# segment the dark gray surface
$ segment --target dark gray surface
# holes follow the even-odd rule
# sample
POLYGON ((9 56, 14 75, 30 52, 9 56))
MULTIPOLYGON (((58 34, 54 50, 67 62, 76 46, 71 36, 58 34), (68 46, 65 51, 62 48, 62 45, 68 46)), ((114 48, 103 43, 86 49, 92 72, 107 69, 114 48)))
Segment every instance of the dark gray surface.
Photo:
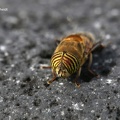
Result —
POLYGON ((0 120, 120 120, 120 59, 120 36, 119 32, 120 26, 120 0, 74 0, 27 0, 0 0, 0 8, 8 8, 8 12, 0 11, 0 120), (111 45, 110 45, 100 52, 94 54, 93 68, 99 75, 100 73, 100 78, 93 78, 89 80, 86 72, 83 71, 80 80, 82 79, 81 87, 78 90, 73 83, 68 80, 61 80, 56 81, 47 88, 44 84, 47 80, 51 78, 51 70, 42 70, 38 67, 43 64, 49 64, 50 58, 56 46, 55 40, 60 38, 71 33, 75 33, 80 31, 89 31, 95 34, 97 40, 103 40, 106 42, 111 42, 111 45))

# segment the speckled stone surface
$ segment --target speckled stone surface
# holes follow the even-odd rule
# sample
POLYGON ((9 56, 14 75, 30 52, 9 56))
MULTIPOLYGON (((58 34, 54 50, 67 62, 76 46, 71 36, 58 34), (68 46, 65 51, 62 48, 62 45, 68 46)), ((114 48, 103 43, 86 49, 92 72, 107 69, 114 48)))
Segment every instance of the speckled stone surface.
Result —
POLYGON ((7 8, 9 11, 0 11, 0 120, 120 120, 120 33, 119 35, 120 27, 120 1, 118 0, 56 0, 12 0, 0 0, 0 8, 7 8), (86 70, 84 65, 81 76, 78 80, 82 82, 80 88, 76 88, 74 84, 69 80, 60 79, 51 84, 48 88, 45 85, 46 81, 52 77, 51 70, 44 69, 40 69, 40 65, 46 64, 49 65, 51 56, 56 46, 55 40, 63 37, 66 35, 73 33, 79 32, 82 31, 87 31, 91 32, 96 36, 96 40, 102 40, 106 43, 112 43, 101 51, 95 52, 93 58, 92 69, 97 72, 100 76, 99 78, 91 77, 86 70))

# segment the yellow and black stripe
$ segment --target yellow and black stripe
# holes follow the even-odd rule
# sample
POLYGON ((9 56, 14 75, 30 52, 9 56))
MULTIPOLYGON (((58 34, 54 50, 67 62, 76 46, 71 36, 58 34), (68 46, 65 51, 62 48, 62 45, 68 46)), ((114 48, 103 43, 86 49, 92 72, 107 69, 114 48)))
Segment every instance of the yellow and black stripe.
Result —
POLYGON ((78 59, 73 55, 69 53, 65 52, 58 52, 54 53, 51 59, 51 65, 54 71, 62 62, 62 66, 63 64, 67 70, 69 73, 69 74, 73 74, 74 73, 79 69, 80 65, 80 63, 78 59))

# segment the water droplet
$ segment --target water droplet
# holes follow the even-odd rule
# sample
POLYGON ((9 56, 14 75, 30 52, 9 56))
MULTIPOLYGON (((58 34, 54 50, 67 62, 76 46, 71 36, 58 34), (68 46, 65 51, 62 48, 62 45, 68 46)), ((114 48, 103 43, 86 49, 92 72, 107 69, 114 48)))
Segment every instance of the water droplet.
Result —
POLYGON ((6 50, 6 46, 2 45, 1 44, 0 49, 1 51, 5 51, 6 50))
POLYGON ((106 83, 111 84, 112 82, 112 80, 111 79, 107 79, 106 83))
POLYGON ((64 116, 65 115, 64 111, 61 111, 61 115, 64 116))

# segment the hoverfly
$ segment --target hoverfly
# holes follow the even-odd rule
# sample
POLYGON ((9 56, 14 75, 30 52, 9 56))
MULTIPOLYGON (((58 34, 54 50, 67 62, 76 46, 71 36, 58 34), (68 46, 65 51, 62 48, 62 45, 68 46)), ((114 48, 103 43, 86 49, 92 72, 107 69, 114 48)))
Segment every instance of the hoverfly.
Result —
POLYGON ((90 33, 78 33, 76 34, 72 34, 63 38, 58 45, 53 54, 51 58, 51 65, 53 76, 53 78, 51 80, 47 81, 47 84, 50 84, 58 78, 60 77, 64 78, 68 78, 70 76, 75 73, 77 73, 75 78, 74 81, 77 87, 81 86, 80 85, 78 82, 78 77, 80 76, 81 70, 81 69, 83 65, 89 57, 89 60, 88 69, 91 73, 95 74, 90 68, 92 61, 92 53, 95 49, 96 48, 102 46, 101 42, 95 42, 95 40, 94 36, 90 33))

